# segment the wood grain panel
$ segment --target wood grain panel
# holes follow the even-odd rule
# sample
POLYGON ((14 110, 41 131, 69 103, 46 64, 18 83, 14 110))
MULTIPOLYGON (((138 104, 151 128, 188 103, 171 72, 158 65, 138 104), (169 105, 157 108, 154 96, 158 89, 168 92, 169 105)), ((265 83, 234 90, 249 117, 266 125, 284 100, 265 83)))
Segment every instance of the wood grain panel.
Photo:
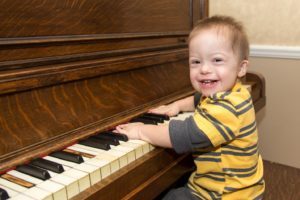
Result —
MULTIPOLYGON (((50 141, 55 140, 62 140, 62 138, 71 138, 75 131, 77 135, 77 139, 84 137, 87 133, 81 135, 82 128, 92 127, 98 123, 97 130, 102 129, 101 124, 106 120, 116 115, 133 112, 137 109, 145 109, 150 106, 167 97, 174 95, 183 94, 188 90, 192 90, 189 82, 188 69, 185 60, 175 62, 162 64, 139 69, 103 75, 96 77, 67 83, 63 85, 56 85, 4 96, 0 96, 0 156, 10 153, 18 151, 25 153, 23 148, 34 145, 43 146, 50 141)), ((68 143, 61 142, 61 148, 68 143)), ((75 142, 74 138, 67 142, 75 142)))
POLYGON ((182 31, 190 30, 189 13, 189 1, 183 0, 162 0, 158 1, 146 0, 121 0, 117 1, 105 0, 50 0, 18 0, 12 1, 6 1, 1 1, 0 18, 18 22, 17 24, 10 23, 6 20, 1 20, 0 25, 0 37, 4 38, 11 37, 28 37, 56 35, 54 36, 69 35, 101 34, 110 33, 124 33, 147 32, 182 31), (152 25, 155 21, 155 26, 152 25))

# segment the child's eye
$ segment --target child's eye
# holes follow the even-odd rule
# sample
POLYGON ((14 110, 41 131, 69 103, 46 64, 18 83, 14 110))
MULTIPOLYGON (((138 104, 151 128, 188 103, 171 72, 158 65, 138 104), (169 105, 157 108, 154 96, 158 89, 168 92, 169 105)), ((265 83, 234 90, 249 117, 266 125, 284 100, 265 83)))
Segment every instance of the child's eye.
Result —
POLYGON ((198 60, 193 60, 192 59, 191 64, 200 64, 200 61, 198 60))
POLYGON ((221 58, 214 58, 213 61, 216 62, 222 62, 224 60, 221 58))

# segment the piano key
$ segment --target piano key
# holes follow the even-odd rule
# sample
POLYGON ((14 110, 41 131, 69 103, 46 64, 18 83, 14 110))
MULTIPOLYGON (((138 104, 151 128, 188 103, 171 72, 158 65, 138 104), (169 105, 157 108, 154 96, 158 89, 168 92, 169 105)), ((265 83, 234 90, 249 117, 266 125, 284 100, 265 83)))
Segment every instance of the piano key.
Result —
POLYGON ((93 155, 93 157, 94 157, 100 153, 104 152, 104 150, 100 150, 95 148, 90 147, 79 144, 75 144, 66 148, 72 150, 77 151, 83 153, 87 153, 89 155, 93 155))
MULTIPOLYGON (((5 174, 1 176, 4 177, 9 176, 13 176, 16 178, 10 180, 14 182, 13 183, 17 184, 20 186, 25 186, 20 183, 22 182, 16 181, 13 180, 20 179, 29 183, 33 185, 30 187, 25 187, 29 189, 22 191, 20 191, 21 193, 26 195, 35 199, 41 199, 45 200, 52 199, 52 193, 44 189, 40 189, 39 185, 44 183, 44 181, 42 180, 20 172, 15 170, 12 170, 8 172, 5 174)), ((50 185, 51 188, 51 182, 48 182, 50 185)), ((16 189, 14 188, 13 188, 11 189, 16 189)))
POLYGON ((79 186, 79 191, 81 192, 90 187, 90 181, 89 174, 85 172, 75 169, 72 169, 68 170, 64 172, 63 171, 63 176, 64 175, 75 178, 78 182, 79 186))
POLYGON ((37 200, 30 197, 27 197, 29 196, 22 194, 18 194, 20 195, 15 196, 9 199, 12 200, 37 200))
POLYGON ((0 188, 0 200, 5 200, 9 198, 9 197, 8 193, 5 189, 1 188, 1 185, 0 188))
POLYGON ((118 140, 119 139, 108 137, 100 134, 98 135, 93 136, 90 138, 93 138, 97 140, 103 141, 104 143, 108 143, 107 144, 116 146, 120 144, 118 140))
POLYGON ((127 142, 132 143, 138 144, 142 145, 143 155, 149 152, 150 150, 150 144, 149 143, 142 140, 130 140, 127 142))
POLYGON ((79 191, 79 186, 78 181, 74 178, 61 174, 56 174, 58 175, 53 176, 50 180, 54 182, 58 183, 64 186, 65 186, 67 194, 68 199, 72 198, 73 197, 78 194, 79 194, 80 190, 79 191))
MULTIPOLYGON (((135 157, 133 149, 128 147, 122 146, 124 147, 117 145, 119 146, 111 146, 110 145, 111 149, 107 151, 101 152, 99 153, 106 153, 117 157, 119 161, 119 164, 120 168, 123 167, 128 164, 128 159, 131 163, 133 159, 134 161, 135 159, 135 157)), ((98 153, 97 155, 99 155, 98 153)), ((98 157, 99 159, 99 156, 98 157)))
POLYGON ((71 148, 73 149, 68 148, 63 150, 66 151, 71 151, 75 153, 75 154, 84 155, 88 155, 90 157, 85 157, 83 156, 84 161, 85 162, 81 164, 75 167, 75 168, 85 172, 88 172, 90 175, 91 184, 93 184, 100 181, 101 179, 101 168, 92 164, 90 165, 92 166, 85 166, 85 163, 90 164, 86 162, 91 159, 90 158, 93 158, 97 155, 95 155, 88 153, 82 151, 82 150, 75 147, 71 148), (92 171, 91 167, 95 167, 94 168, 92 171), (90 169, 89 170, 89 171, 86 170, 90 169))
POLYGON ((78 182, 79 186, 79 190, 82 191, 86 189, 86 188, 90 186, 90 183, 89 174, 85 172, 78 170, 76 170, 76 167, 80 165, 80 164, 75 163, 61 159, 50 156, 46 156, 45 159, 50 160, 57 163, 62 164, 65 169, 65 170, 62 174, 76 179, 78 182), (69 170, 68 168, 69 166, 69 170))
POLYGON ((109 162, 110 164, 110 172, 113 173, 120 169, 120 164, 117 156, 115 155, 108 154, 102 153, 104 154, 100 154, 95 157, 97 159, 101 160, 105 160, 109 162))
POLYGON ((71 152, 62 151, 59 151, 51 153, 48 155, 50 156, 62 159, 68 161, 80 164, 81 163, 83 163, 83 159, 82 156, 70 153, 71 152))
POLYGON ((119 140, 120 141, 124 141, 124 142, 128 141, 128 139, 127 135, 119 133, 117 133, 110 131, 106 131, 101 133, 100 134, 115 138, 119 140))
POLYGON ((85 172, 89 174, 90 184, 93 185, 100 181, 101 179, 101 174, 100 170, 97 166, 88 164, 89 163, 83 163, 79 165, 74 168, 75 169, 85 172))
POLYGON ((135 159, 137 159, 143 156, 143 146, 140 144, 128 142, 121 142, 120 140, 120 144, 123 146, 131 147, 134 148, 135 155, 135 159))
POLYGON ((25 191, 23 194, 31 198, 41 200, 53 200, 53 197, 51 193, 52 192, 46 191, 37 187, 32 187, 34 188, 31 188, 25 191))
POLYGON ((106 151, 99 149, 91 147, 78 144, 76 144, 72 146, 74 146, 80 149, 84 149, 89 151, 94 152, 94 153, 96 156, 95 158, 97 159, 104 160, 108 161, 110 164, 111 173, 112 173, 118 170, 120 167, 119 161, 117 156, 115 155, 107 154, 105 153, 111 151, 106 151))
POLYGON ((49 170, 53 172, 60 173, 62 173, 64 170, 61 164, 56 163, 51 161, 40 158, 38 158, 30 162, 30 164, 41 168, 49 170))
POLYGON ((15 183, 7 180, 3 178, 0 178, 0 185, 2 185, 15 191, 20 193, 25 192, 28 188, 15 183))
POLYGON ((156 122, 157 123, 163 123, 164 121, 164 119, 157 117, 150 116, 144 115, 139 116, 140 118, 152 120, 156 122))
POLYGON ((88 153, 86 153, 77 151, 74 149, 67 148, 62 151, 64 151, 68 152, 82 156, 84 161, 85 161, 86 158, 92 158, 96 156, 88 153))
POLYGON ((17 192, 14 190, 5 186, 0 184, 0 188, 4 189, 7 193, 9 197, 10 198, 11 198, 21 193, 17 192))
POLYGON ((68 161, 58 158, 50 156, 45 156, 44 159, 49 160, 53 162, 59 163, 59 164, 63 165, 64 171, 68 170, 69 169, 74 167, 75 166, 79 165, 80 164, 68 161))
MULTIPOLYGON (((6 175, 10 175, 18 178, 28 182, 31 183, 32 186, 31 186, 27 188, 33 187, 33 186, 38 184, 44 181, 42 180, 29 175, 23 173, 15 170, 10 170, 12 171, 9 171, 5 174, 2 176, 6 175)), ((18 184, 22 185, 21 183, 18 184)))
POLYGON ((141 117, 137 117, 130 120, 131 123, 138 122, 145 123, 143 124, 148 124, 157 125, 157 122, 155 120, 147 119, 141 117))
POLYGON ((155 118, 159 118, 164 120, 168 120, 171 118, 167 115, 162 114, 150 113, 145 113, 141 116, 146 116, 155 118))
POLYGON ((96 166, 98 167, 100 171, 101 179, 102 179, 110 175, 111 173, 111 167, 109 161, 105 160, 101 160, 96 158, 92 158, 92 159, 87 160, 85 163, 96 166))
MULTIPOLYGON (((60 173, 56 173, 52 171, 48 170, 49 173, 51 177, 49 180, 50 180, 57 183, 62 185, 65 186, 67 194, 67 197, 70 198, 78 194, 79 192, 79 190, 78 181, 74 178, 67 176, 64 175, 60 173)), ((63 166, 65 167, 62 168, 69 169, 71 168, 69 167, 63 166)), ((58 164, 57 162, 56 164, 58 164)), ((47 170, 46 168, 45 170, 47 170)))
POLYGON ((115 172, 116 171, 120 168, 118 157, 117 157, 114 155, 105 154, 105 152, 109 152, 103 150, 91 147, 78 144, 73 145, 79 148, 79 149, 83 149, 88 150, 95 153, 96 157, 95 157, 96 159, 105 160, 109 162, 110 163, 111 173, 115 172))
MULTIPOLYGON (((75 145, 68 147, 68 149, 74 150, 79 152, 86 153, 90 155, 93 155, 95 159, 92 158, 90 159, 85 160, 85 163, 92 165, 94 165, 98 167, 101 173, 100 172, 101 176, 102 179, 107 176, 110 175, 110 162, 107 160, 100 160, 95 158, 95 156, 99 154, 99 152, 93 151, 90 150, 92 149, 85 149, 83 145, 83 148, 82 145, 75 144, 75 145), (81 145, 81 149, 80 147, 81 145)), ((105 151, 101 150, 101 154, 102 153, 105 151)), ((97 148, 96 150, 98 150, 97 148)))
POLYGON ((86 140, 79 141, 79 145, 80 144, 91 147, 104 150, 109 150, 110 148, 109 144, 105 144, 97 142, 93 140, 86 139, 86 140))
POLYGON ((125 152, 127 156, 128 163, 129 163, 133 162, 136 158, 135 157, 135 152, 133 147, 126 146, 122 145, 120 145, 115 147, 112 149, 119 151, 125 152))
POLYGON ((66 200, 67 198, 67 192, 65 186, 55 182, 48 180, 44 181, 36 186, 42 189, 51 193, 53 197, 53 200, 66 200))
POLYGON ((2 178, 9 181, 17 184, 26 188, 30 188, 35 186, 36 185, 30 182, 10 174, 4 174, 0 177, 2 178))
POLYGON ((21 165, 16 168, 16 170, 29 175, 40 179, 42 180, 46 180, 50 178, 50 175, 47 171, 37 167, 33 166, 34 165, 24 164, 26 165, 21 165))

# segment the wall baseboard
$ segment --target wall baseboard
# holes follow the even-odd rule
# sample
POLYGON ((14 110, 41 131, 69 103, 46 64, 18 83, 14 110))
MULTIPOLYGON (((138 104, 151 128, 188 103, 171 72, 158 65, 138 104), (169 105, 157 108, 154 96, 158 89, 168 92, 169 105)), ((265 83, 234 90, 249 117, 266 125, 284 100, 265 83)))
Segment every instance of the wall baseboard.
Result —
POLYGON ((296 59, 300 59, 300 47, 279 46, 264 45, 250 45, 250 57, 262 57, 271 58, 296 59))

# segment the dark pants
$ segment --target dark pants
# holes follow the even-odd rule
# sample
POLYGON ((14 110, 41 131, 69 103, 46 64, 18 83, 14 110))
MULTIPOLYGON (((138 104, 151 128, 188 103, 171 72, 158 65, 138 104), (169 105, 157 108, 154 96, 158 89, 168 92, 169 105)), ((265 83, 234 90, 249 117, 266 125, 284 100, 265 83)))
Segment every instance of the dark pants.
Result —
POLYGON ((181 188, 172 189, 164 196, 162 200, 199 200, 199 198, 192 194, 190 189, 186 187, 179 187, 181 188))

